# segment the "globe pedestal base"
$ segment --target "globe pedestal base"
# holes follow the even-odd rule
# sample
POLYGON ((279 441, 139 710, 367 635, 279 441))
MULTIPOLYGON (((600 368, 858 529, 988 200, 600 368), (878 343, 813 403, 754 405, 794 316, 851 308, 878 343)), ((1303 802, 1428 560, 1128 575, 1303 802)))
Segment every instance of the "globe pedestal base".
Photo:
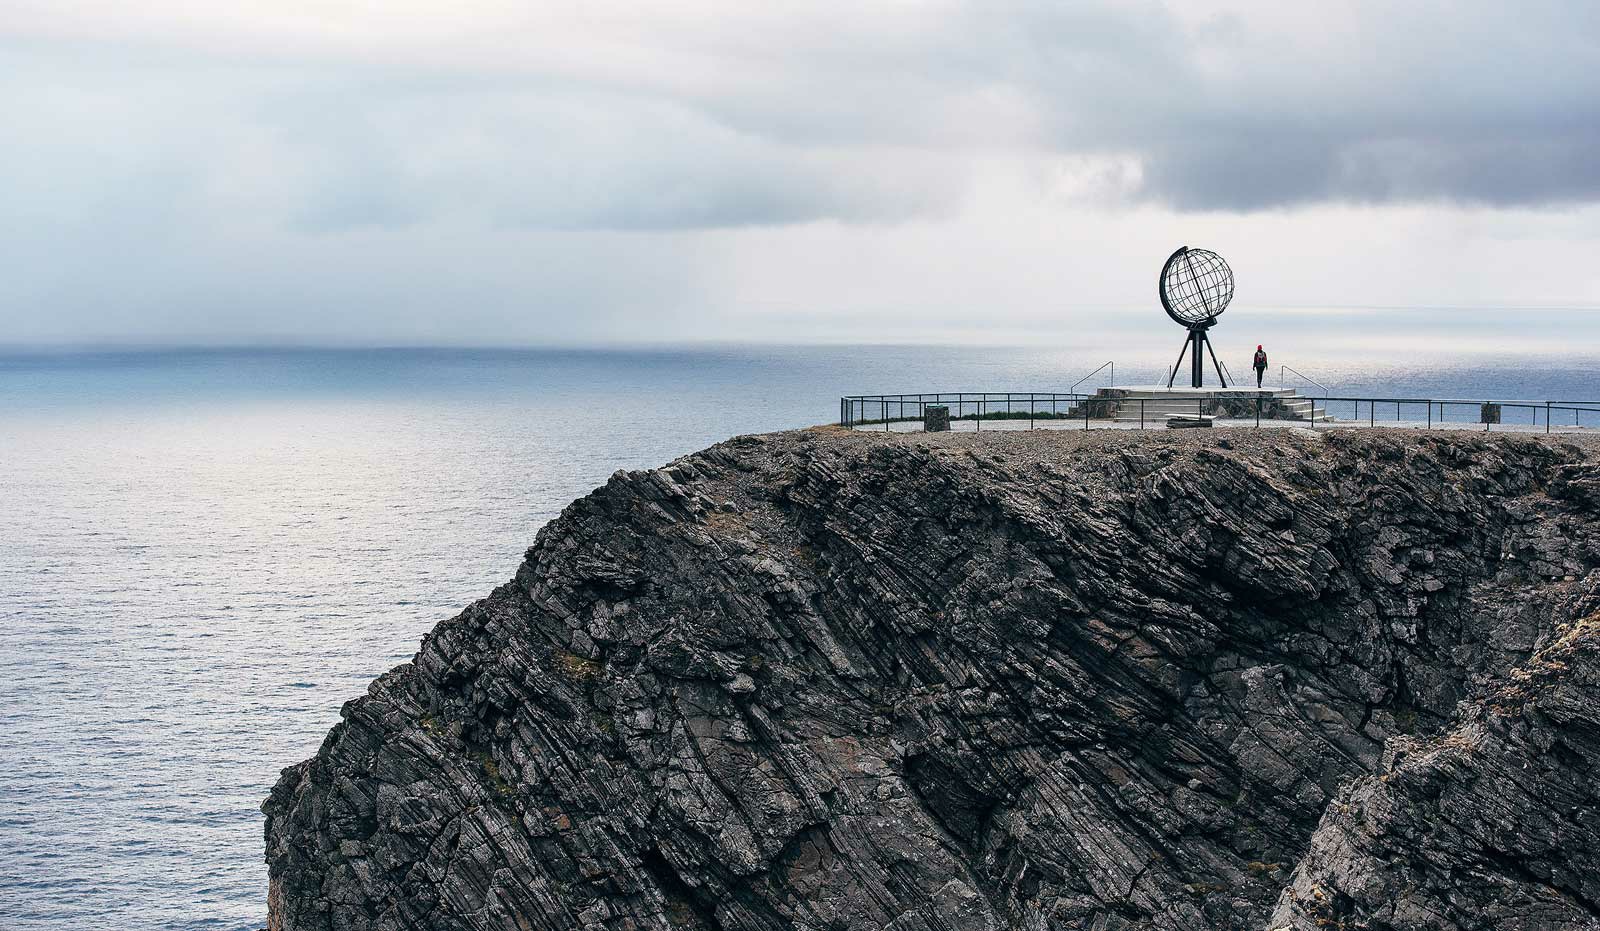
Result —
POLYGON ((1202 388, 1204 367, 1201 350, 1203 345, 1210 356, 1222 387, 1228 387, 1228 383, 1207 336, 1210 324, 1209 320, 1206 324, 1191 327, 1180 354, 1167 383, 1168 388, 1172 387, 1179 369, 1186 353, 1191 357, 1191 388, 1202 388))

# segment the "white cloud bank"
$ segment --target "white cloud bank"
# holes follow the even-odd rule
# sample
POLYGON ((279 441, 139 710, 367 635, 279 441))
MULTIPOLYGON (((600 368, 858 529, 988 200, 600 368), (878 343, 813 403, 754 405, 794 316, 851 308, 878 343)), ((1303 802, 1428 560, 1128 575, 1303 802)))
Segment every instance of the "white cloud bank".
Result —
POLYGON ((209 2, 10 2, 0 12, 0 341, 279 341, 513 343, 713 338, 818 339, 1001 338, 1049 329, 1071 334, 1111 313, 1142 327, 1160 258, 1182 241, 1219 249, 1240 273, 1239 309, 1347 305, 1600 306, 1600 158, 1600 8, 1590 2, 1222 5, 989 3, 619 4, 209 2))

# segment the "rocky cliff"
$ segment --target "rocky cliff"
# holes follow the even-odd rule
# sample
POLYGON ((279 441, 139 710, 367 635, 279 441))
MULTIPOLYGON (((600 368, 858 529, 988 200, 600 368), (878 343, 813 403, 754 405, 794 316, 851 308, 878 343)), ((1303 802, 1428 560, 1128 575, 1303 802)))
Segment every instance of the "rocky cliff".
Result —
POLYGON ((651 472, 621 473, 545 527, 511 582, 430 633, 417 655, 351 702, 315 757, 287 770, 265 805, 272 927, 278 931, 394 929, 895 929, 1161 929, 1600 929, 1600 469, 1590 448, 1532 438, 1274 430, 1189 436, 1046 432, 892 436, 817 430, 733 440, 651 472))

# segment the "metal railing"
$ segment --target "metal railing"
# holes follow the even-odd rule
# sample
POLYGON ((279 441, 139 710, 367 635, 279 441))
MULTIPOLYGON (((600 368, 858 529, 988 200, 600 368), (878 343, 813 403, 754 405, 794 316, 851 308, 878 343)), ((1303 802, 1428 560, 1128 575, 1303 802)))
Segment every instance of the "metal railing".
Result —
POLYGON ((1072 393, 1085 381, 1097 374, 1103 370, 1110 369, 1109 380, 1111 385, 1115 385, 1114 365, 1114 361, 1107 361, 1094 370, 1074 382, 1067 390, 1068 393, 1072 393))
POLYGON ((1497 425, 1503 427, 1524 427, 1549 433, 1557 430, 1584 429, 1583 414, 1591 414, 1588 427, 1600 426, 1600 401, 1570 400, 1532 400, 1446 399, 1316 396, 1296 397, 1311 402, 1311 427, 1319 426, 1315 415, 1320 402, 1323 406, 1323 425, 1360 426, 1364 421, 1366 426, 1411 425, 1430 430, 1436 425, 1450 427, 1481 426, 1487 432, 1497 425), (1333 411, 1348 404, 1351 416, 1347 419, 1334 418, 1333 411), (1383 406, 1385 416, 1381 421, 1378 417, 1379 405, 1383 406), (1387 416, 1390 404, 1395 408, 1393 420, 1387 416), (1360 417, 1364 405, 1367 417, 1360 417), (1570 424, 1565 420, 1569 413, 1572 419, 1570 424))
POLYGON ((1090 429, 1095 425, 1145 429, 1176 417, 1243 424, 1296 425, 1313 428, 1344 427, 1478 428, 1550 433, 1600 427, 1600 401, 1566 400, 1511 400, 1337 396, 1332 394, 1283 397, 1264 391, 1253 394, 1158 398, 1115 398, 1071 392, 948 392, 845 396, 840 399, 840 425, 851 429, 872 428, 894 429, 894 424, 916 424, 919 430, 929 406, 942 405, 949 409, 952 428, 968 421, 980 432, 988 422, 1016 430, 1026 420, 1028 430, 1044 426, 1090 429), (1137 422, 1130 407, 1136 403, 1138 410, 1137 422))
POLYGON ((1285 371, 1294 373, 1297 377, 1308 383, 1316 386, 1324 392, 1331 394, 1333 390, 1290 366, 1284 364, 1280 364, 1280 389, 1284 388, 1284 375, 1285 371))
POLYGON ((893 423, 923 422, 928 406, 941 405, 949 408, 951 422, 972 421, 980 431, 985 420, 1028 420, 1031 428, 1037 420, 1061 420, 1072 410, 1088 399, 1088 395, 1070 392, 935 392, 930 393, 845 396, 840 399, 840 425, 853 429, 880 426, 889 431, 893 423))

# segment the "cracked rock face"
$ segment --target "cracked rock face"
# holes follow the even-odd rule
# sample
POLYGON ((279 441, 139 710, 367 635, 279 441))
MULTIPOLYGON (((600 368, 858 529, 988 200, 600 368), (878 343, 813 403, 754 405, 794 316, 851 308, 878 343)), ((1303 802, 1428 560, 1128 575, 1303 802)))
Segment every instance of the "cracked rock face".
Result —
POLYGON ((1600 470, 1587 446, 1483 435, 1265 431, 1183 436, 1056 432, 887 436, 817 430, 732 440, 656 471, 620 474, 544 528, 513 580, 428 635, 417 655, 351 702, 315 757, 287 770, 264 806, 272 929, 639 929, 976 931, 980 929, 1513 929, 1600 929, 1600 514, 1600 470))

